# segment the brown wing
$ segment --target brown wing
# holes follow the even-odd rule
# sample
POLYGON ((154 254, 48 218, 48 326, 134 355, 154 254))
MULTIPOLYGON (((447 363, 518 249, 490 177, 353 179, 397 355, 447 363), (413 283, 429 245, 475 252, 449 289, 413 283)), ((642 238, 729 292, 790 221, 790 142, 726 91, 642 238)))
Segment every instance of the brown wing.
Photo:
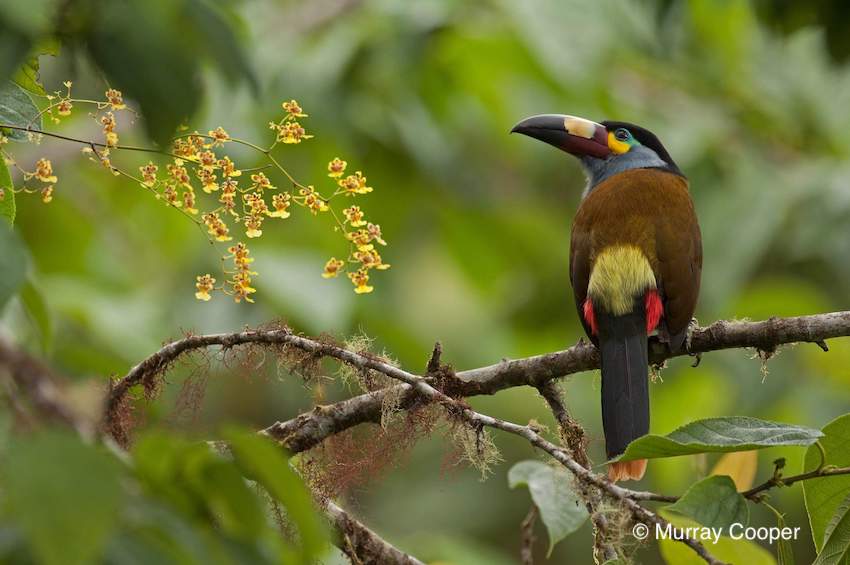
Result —
POLYGON ((596 337, 592 335, 590 327, 585 320, 583 314, 583 307, 587 294, 591 269, 592 238, 586 215, 579 213, 574 220, 571 232, 570 265, 570 280, 573 291, 578 316, 588 337, 595 343, 597 343, 596 337))
POLYGON ((656 223, 656 253, 658 264, 657 278, 664 298, 664 319, 668 333, 671 339, 671 347, 678 350, 694 313, 699 292, 703 256, 700 230, 691 198, 684 183, 682 185, 665 187, 662 201, 664 205, 656 223))

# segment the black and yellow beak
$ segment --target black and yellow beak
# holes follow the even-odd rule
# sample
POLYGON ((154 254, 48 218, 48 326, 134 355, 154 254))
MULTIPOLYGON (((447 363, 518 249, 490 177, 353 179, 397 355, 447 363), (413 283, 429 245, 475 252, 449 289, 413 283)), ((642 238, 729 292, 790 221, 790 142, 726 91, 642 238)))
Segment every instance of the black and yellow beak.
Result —
POLYGON ((581 118, 567 115, 553 114, 543 114, 526 118, 514 126, 510 133, 519 133, 540 140, 571 154, 579 157, 588 156, 599 158, 606 158, 612 153, 608 143, 609 136, 606 127, 601 124, 581 118))

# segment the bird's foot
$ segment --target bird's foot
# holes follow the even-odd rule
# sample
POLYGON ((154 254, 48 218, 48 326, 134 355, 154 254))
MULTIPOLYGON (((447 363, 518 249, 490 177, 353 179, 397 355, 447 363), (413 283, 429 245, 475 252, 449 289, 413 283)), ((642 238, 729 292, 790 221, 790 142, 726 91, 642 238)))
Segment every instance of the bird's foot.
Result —
POLYGON ((694 358, 694 360, 691 366, 694 368, 698 367, 701 361, 701 353, 692 351, 692 339, 693 333, 699 326, 698 320, 693 316, 686 330, 684 345, 688 355, 694 358))

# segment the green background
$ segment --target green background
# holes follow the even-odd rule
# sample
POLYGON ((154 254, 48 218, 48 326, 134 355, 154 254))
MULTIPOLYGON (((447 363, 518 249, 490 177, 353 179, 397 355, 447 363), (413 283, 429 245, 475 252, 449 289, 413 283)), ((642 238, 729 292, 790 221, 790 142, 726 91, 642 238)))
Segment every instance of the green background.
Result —
MULTIPOLYGON (((88 162, 75 145, 45 140, 37 147, 17 145, 10 149, 23 165, 48 155, 59 178, 53 203, 45 207, 36 196, 18 198, 18 229, 31 253, 33 283, 43 293, 54 329, 45 359, 80 382, 125 373, 131 365, 184 331, 221 333, 282 318, 304 334, 367 335, 410 370, 422 371, 435 339, 443 342, 445 361, 460 369, 566 348, 582 336, 568 284, 569 227, 585 182, 577 162, 545 145, 507 134, 513 124, 530 114, 554 112, 635 122, 656 132, 690 180, 703 234, 705 258, 697 318, 704 324, 720 318, 769 318, 846 309, 850 296, 850 80, 841 39, 847 16, 828 12, 829 3, 812 3, 808 11, 781 3, 568 1, 364 1, 274 2, 257 0, 238 4, 245 51, 258 76, 258 94, 209 71, 197 93, 200 110, 190 124, 205 132, 220 124, 234 136, 265 142, 281 101, 296 97, 311 116, 303 121, 316 139, 279 150, 280 160, 303 182, 322 184, 327 160, 340 155, 376 189, 359 204, 381 226, 390 245, 381 253, 393 269, 374 275, 375 293, 356 297, 347 281, 319 278, 326 258, 346 252, 328 217, 313 218, 298 208, 289 221, 267 221, 264 237, 255 245, 257 304, 236 304, 220 295, 208 304, 194 300, 194 275, 218 270, 218 256, 195 227, 140 189, 88 162)), ((463 564, 514 563, 519 552, 519 523, 528 511, 528 492, 507 490, 506 473, 513 461, 536 457, 530 446, 513 437, 495 436, 505 460, 484 483, 474 469, 448 466, 453 448, 438 432, 406 457, 348 491, 342 503, 392 542, 426 560, 463 564)), ((652 387, 652 432, 663 434, 700 417, 747 415, 819 428, 846 410, 850 399, 850 341, 834 340, 827 355, 811 344, 783 348, 765 365, 743 350, 707 354, 695 370, 688 359, 675 359, 652 387)), ((223 421, 263 427, 309 408, 312 394, 297 376, 279 375, 273 363, 230 369, 200 361, 177 366, 160 402, 147 413, 148 425, 171 426, 208 438, 223 421), (176 405, 185 375, 209 374, 196 411, 176 405)), ((603 462, 598 371, 571 376, 564 385, 570 411, 588 429, 593 460, 603 462)), ((98 96, 102 82, 87 60, 71 51, 42 59, 44 85, 51 91, 72 78, 78 96, 98 96)), ((641 488, 678 494, 712 467, 713 456, 652 461, 641 488)), ((510 420, 552 422, 544 404, 532 390, 516 389, 470 401, 476 409, 510 420)), ((588 525, 555 548, 551 563, 590 563, 590 529, 588 525)), ((4 329, 37 352, 41 341, 18 301, 11 303, 3 316, 4 329)), ((775 492, 772 503, 787 513, 786 524, 808 528, 799 486, 775 492)), ((762 451, 758 477, 769 477, 775 457, 787 456, 791 472, 801 467, 802 447, 762 451)), ((56 131, 98 139, 99 126, 81 110, 56 131)), ((799 563, 814 558, 809 533, 793 544, 799 563)), ((141 127, 128 127, 125 113, 121 142, 147 143, 141 127)), ((655 544, 647 544, 637 556, 641 563, 661 563, 655 544)), ((329 381, 322 391, 323 403, 350 393, 329 381)), ((147 160, 129 152, 114 159, 132 171, 147 160)), ((771 526, 776 519, 762 508, 753 508, 751 523, 771 526)), ((251 153, 230 153, 243 168, 259 163, 251 153)))

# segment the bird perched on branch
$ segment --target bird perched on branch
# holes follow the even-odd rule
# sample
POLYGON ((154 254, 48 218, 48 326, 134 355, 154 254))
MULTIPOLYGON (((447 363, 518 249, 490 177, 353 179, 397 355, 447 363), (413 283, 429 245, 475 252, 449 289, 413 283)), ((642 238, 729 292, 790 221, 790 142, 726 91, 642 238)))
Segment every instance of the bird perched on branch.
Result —
MULTIPOLYGON (((530 117, 517 124, 512 131, 546 142, 578 158, 589 180, 571 229, 570 278, 579 316, 588 336, 600 351, 602 379, 602 414, 607 456, 611 459, 623 453, 629 442, 649 432, 648 358, 647 337, 654 332, 676 352, 683 347, 699 293, 702 258, 701 236, 686 178, 658 139, 652 132, 630 123, 610 121, 599 123, 571 116, 549 114, 530 117)), ((608 475, 612 480, 641 479, 647 466, 645 460, 609 463, 608 475)))

